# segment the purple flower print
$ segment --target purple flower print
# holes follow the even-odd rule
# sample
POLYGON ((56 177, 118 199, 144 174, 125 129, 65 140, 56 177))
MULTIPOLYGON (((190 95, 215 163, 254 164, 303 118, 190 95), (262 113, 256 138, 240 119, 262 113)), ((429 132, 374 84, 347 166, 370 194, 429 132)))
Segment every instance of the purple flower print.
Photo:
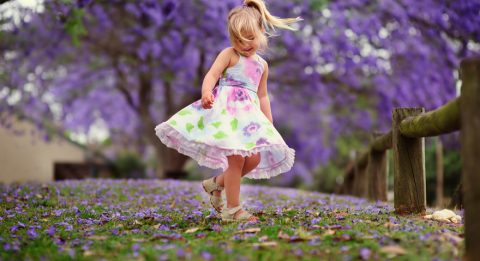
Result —
POLYGON ((232 88, 232 91, 230 93, 230 97, 231 97, 233 101, 243 101, 248 99, 248 95, 244 89, 242 88, 232 88))
MULTIPOLYGON (((201 99, 198 100, 191 104, 191 108, 192 107, 197 110, 201 110, 203 109, 201 101, 201 99)), ((218 86, 215 86, 212 91, 212 93, 214 97, 214 100, 217 96, 218 90, 218 86)))
POLYGON ((215 86, 212 91, 212 93, 216 99, 218 91, 218 86, 215 86))
POLYGON ((251 122, 250 124, 243 128, 244 134, 245 136, 249 136, 253 134, 258 131, 259 127, 260 129, 260 124, 259 124, 255 122, 251 122))
POLYGON ((197 110, 201 110, 203 108, 201 104, 201 100, 199 100, 197 101, 193 103, 192 102, 192 107, 196 109, 197 110))
POLYGON ((272 152, 271 151, 267 151, 267 161, 270 166, 271 166, 275 165, 276 161, 274 156, 272 152))
POLYGON ((261 138, 256 141, 256 145, 265 145, 263 144, 267 145, 270 144, 265 138, 261 138))
POLYGON ((232 75, 227 73, 225 76, 225 84, 228 86, 243 86, 243 82, 236 80, 232 75))

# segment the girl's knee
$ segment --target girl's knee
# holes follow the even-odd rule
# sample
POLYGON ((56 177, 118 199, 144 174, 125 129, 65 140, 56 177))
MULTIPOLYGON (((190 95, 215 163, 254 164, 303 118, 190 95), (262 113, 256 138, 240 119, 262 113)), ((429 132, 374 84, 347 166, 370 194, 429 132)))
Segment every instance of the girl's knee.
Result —
POLYGON ((239 168, 242 169, 245 163, 245 158, 239 155, 232 155, 227 157, 228 159, 229 167, 239 168))
POLYGON ((251 163, 251 165, 256 167, 260 163, 261 157, 260 158, 260 153, 256 153, 258 154, 253 155, 250 157, 248 157, 248 159, 251 163))

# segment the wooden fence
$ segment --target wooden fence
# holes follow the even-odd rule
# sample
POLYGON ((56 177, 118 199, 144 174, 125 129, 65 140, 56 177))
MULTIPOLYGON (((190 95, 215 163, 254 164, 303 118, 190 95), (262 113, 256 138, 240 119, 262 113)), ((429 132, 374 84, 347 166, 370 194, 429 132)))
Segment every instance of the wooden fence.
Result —
POLYGON ((425 152, 424 137, 430 137, 460 130, 461 142, 462 173, 465 228, 466 259, 471 260, 480 257, 480 197, 480 58, 470 58, 462 61, 460 69, 460 74, 462 85, 460 97, 453 100, 438 109, 424 113, 424 108, 395 108, 392 113, 392 130, 384 134, 376 133, 372 135, 372 140, 367 151, 361 155, 347 167, 344 182, 340 188, 339 193, 350 194, 375 200, 387 200, 387 158, 386 153, 388 149, 393 149, 394 195, 394 204, 395 212, 399 214, 425 214, 426 207, 425 176, 425 152))

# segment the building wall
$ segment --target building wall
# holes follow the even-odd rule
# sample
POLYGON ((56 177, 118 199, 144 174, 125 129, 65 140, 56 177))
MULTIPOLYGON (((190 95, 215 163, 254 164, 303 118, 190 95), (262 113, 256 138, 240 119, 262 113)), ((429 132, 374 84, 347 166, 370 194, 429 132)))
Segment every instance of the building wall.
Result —
POLYGON ((46 182, 53 181, 54 169, 54 163, 59 162, 82 163, 85 157, 82 149, 61 138, 55 138, 49 142, 44 141, 42 137, 43 134, 39 133, 31 123, 23 121, 12 120, 13 129, 17 132, 23 132, 23 135, 15 135, 12 130, 7 130, 0 125, 0 182, 6 183, 31 181, 46 182), (32 131, 37 134, 31 135, 32 131))

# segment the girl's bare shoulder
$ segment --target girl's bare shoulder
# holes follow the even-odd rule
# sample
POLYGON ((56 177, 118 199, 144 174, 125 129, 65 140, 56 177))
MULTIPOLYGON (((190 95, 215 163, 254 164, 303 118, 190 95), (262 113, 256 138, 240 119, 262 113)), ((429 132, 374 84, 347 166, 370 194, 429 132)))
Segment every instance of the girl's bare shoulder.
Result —
POLYGON ((239 56, 233 47, 227 47, 220 52, 219 56, 222 56, 222 58, 228 60, 228 66, 226 67, 231 67, 235 65, 238 61, 239 60, 239 56))

